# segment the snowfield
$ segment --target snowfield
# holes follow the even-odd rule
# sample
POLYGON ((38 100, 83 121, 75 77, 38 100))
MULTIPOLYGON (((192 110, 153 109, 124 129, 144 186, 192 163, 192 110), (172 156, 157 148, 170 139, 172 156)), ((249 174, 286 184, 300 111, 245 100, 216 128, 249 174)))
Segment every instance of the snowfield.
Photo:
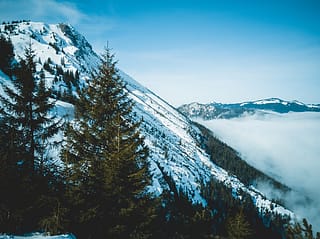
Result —
POLYGON ((40 233, 34 233, 34 234, 23 236, 4 235, 2 235, 0 233, 0 239, 76 239, 76 237, 71 234, 67 235, 67 234, 64 235, 48 236, 45 235, 40 233))

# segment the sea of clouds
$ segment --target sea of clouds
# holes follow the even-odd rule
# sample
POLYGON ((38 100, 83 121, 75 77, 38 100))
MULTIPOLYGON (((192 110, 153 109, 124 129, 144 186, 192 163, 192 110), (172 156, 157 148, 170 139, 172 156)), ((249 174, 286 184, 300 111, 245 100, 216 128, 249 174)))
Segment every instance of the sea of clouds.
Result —
POLYGON ((311 112, 279 114, 270 112, 268 113, 260 113, 232 119, 217 119, 208 121, 198 120, 197 121, 212 130, 216 136, 239 152, 243 159, 253 166, 261 170, 295 190, 295 192, 286 195, 282 195, 269 185, 261 184, 258 188, 267 195, 276 198, 280 197, 286 202, 286 206, 293 210, 296 214, 302 217, 306 217, 316 231, 320 231, 320 113, 311 112), (312 200, 307 203, 304 199, 305 195, 312 200))

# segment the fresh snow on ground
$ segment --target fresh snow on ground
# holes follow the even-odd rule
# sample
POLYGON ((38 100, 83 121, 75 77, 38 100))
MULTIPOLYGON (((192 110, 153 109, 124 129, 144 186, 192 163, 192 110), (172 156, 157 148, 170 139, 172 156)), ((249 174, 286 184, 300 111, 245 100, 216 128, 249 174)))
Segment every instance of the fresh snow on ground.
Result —
POLYGON ((261 100, 253 102, 255 104, 270 104, 277 103, 281 103, 280 99, 269 99, 265 100, 261 100))
POLYGON ((70 234, 59 235, 53 236, 47 236, 43 234, 39 233, 34 233, 34 234, 23 236, 5 235, 1 235, 0 233, 0 239, 76 239, 75 236, 74 236, 70 234))

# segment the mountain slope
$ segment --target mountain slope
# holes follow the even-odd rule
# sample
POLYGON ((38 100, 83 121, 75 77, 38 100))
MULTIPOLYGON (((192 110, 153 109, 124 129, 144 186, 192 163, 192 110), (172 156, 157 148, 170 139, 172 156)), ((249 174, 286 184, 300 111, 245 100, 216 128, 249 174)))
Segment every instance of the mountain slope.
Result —
POLYGON ((75 238, 72 234, 66 235, 48 236, 43 234, 37 233, 33 233, 33 234, 25 236, 20 236, 4 235, 0 235, 0 239, 33 239, 75 239, 75 238))
POLYGON ((179 111, 190 117, 199 117, 208 120, 218 118, 224 118, 226 119, 238 117, 248 114, 261 113, 267 113, 264 111, 271 111, 279 113, 298 112, 320 112, 320 104, 306 104, 296 101, 286 101, 276 98, 270 98, 261 100, 246 102, 230 104, 215 103, 215 102, 207 104, 193 103, 183 105, 179 107, 179 111))
MULTIPOLYGON (((269 211, 294 217, 292 212, 279 205, 273 203, 253 187, 248 187, 236 177, 212 162, 209 155, 202 149, 199 143, 202 136, 201 132, 189 119, 152 92, 124 73, 120 72, 125 82, 130 97, 135 101, 134 114, 135 120, 143 120, 141 131, 150 150, 150 170, 153 176, 153 182, 148 189, 158 195, 170 186, 165 177, 169 176, 173 181, 176 188, 185 192, 194 203, 207 204, 201 193, 201 185, 205 184, 213 178, 231 188, 235 197, 239 197, 241 191, 250 195, 261 212, 269 211)), ((89 43, 72 26, 64 24, 50 25, 42 23, 24 22, 13 24, 0 26, 1 32, 12 39, 16 56, 23 56, 23 50, 30 42, 39 60, 36 65, 39 72, 43 67, 47 86, 55 89, 57 101, 55 110, 62 117, 72 120, 72 99, 76 94, 76 89, 80 87, 90 79, 90 72, 95 69, 100 60, 99 56, 93 51, 89 43), (70 75, 74 76, 69 79, 70 75)), ((9 78, 1 74, 0 80, 6 84, 10 84, 9 78)), ((52 151, 52 155, 58 160, 58 151, 52 151)), ((61 132, 57 140, 63 137, 61 132)))

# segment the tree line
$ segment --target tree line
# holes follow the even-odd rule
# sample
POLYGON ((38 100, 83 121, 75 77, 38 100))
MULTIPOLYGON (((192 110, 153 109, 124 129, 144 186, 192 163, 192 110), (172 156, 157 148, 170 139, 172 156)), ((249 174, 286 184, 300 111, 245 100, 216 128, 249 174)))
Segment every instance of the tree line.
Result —
MULTIPOLYGON (((124 83, 119 75, 113 55, 109 48, 104 52, 100 66, 84 87, 76 89, 78 97, 75 101, 75 113, 73 121, 65 122, 55 114, 53 110, 55 103, 53 90, 46 86, 44 75, 36 71, 35 54, 31 44, 25 49, 24 56, 18 61, 14 61, 13 47, 9 46, 5 57, 1 56, 0 69, 10 76, 12 84, 2 84, 4 94, 0 98, 0 233, 21 234, 29 232, 40 231, 52 234, 71 232, 78 238, 234 238, 282 238, 287 235, 291 239, 311 229, 307 222, 302 226, 285 228, 284 222, 280 216, 268 221, 258 213, 250 197, 244 195, 242 201, 236 200, 229 189, 214 180, 203 187, 203 196, 209 202, 207 206, 192 204, 182 189, 176 188, 174 180, 163 172, 164 178, 170 189, 165 191, 158 198, 147 191, 152 179, 148 167, 148 150, 139 131, 140 122, 132 118, 134 103, 129 97, 124 83), (59 131, 64 131, 64 139, 61 143, 60 163, 56 162, 48 149, 58 147, 53 138, 59 131)), ((0 38, 6 44, 13 46, 8 39, 0 38)))

